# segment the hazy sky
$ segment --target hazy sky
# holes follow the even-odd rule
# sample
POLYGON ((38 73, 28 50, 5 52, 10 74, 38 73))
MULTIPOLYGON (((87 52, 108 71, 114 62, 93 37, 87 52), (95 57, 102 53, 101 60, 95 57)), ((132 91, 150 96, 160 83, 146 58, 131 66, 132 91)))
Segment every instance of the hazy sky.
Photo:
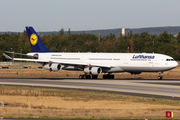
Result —
POLYGON ((25 28, 25 26, 32 26, 38 31, 59 31, 62 27, 67 31, 69 27, 71 31, 84 30, 110 29, 125 27, 128 28, 158 27, 161 26, 180 26, 180 0, 0 0, 0 31, 7 31, 22 32, 25 28))

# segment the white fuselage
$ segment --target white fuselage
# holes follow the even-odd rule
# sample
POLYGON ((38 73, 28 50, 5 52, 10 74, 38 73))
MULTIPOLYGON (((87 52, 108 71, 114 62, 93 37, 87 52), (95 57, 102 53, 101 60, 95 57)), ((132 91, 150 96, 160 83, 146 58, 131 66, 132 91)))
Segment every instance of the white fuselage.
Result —
POLYGON ((90 66, 97 66, 102 68, 103 72, 109 72, 107 73, 116 72, 131 72, 135 73, 142 72, 153 72, 166 71, 175 68, 178 64, 172 57, 165 55, 161 54, 149 53, 58 53, 54 52, 52 53, 38 53, 39 57, 38 56, 38 60, 45 60, 45 59, 50 62, 57 63, 61 63, 65 65, 68 64, 69 66, 69 64, 73 66, 77 65, 90 66))

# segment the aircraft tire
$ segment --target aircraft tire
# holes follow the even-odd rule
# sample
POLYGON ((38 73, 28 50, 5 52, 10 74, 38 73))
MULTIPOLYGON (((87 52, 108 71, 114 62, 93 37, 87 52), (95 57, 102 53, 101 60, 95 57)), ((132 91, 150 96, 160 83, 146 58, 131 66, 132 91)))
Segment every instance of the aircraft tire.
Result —
POLYGON ((84 79, 84 75, 79 75, 79 79, 84 79))
POLYGON ((162 80, 163 77, 162 76, 158 76, 158 80, 162 80))
POLYGON ((90 79, 92 77, 89 75, 84 76, 87 78, 85 79, 90 79))
POLYGON ((114 75, 110 75, 110 79, 114 79, 114 75))
POLYGON ((114 75, 106 74, 108 75, 103 75, 103 79, 114 79, 114 75))
POLYGON ((97 75, 92 75, 92 79, 97 79, 97 75))

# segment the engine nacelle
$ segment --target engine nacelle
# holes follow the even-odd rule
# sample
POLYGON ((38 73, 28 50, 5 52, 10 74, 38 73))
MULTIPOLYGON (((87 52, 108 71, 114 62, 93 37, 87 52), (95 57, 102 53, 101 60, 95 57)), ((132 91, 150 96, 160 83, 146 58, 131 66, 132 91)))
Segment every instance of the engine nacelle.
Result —
POLYGON ((91 70, 91 74, 94 75, 98 75, 102 73, 102 69, 99 67, 92 67, 91 70))
POLYGON ((57 63, 49 63, 50 64, 46 64, 44 67, 45 69, 51 71, 49 72, 54 71, 60 71, 62 68, 61 64, 57 63))
POLYGON ((47 65, 44 65, 44 69, 49 70, 50 69, 49 64, 45 64, 47 65))
POLYGON ((97 75, 101 74, 102 73, 102 69, 99 67, 88 67, 84 69, 84 73, 88 74, 97 75))
POLYGON ((91 68, 87 67, 85 68, 84 69, 84 73, 89 74, 91 74, 90 69, 91 68))

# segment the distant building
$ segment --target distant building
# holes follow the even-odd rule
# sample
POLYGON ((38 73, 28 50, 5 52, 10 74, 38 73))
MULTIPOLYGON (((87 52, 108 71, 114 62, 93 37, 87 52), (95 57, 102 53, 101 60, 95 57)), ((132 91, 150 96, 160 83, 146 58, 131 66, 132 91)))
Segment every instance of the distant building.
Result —
POLYGON ((176 37, 179 35, 177 34, 175 35, 173 36, 176 37))
POLYGON ((122 35, 124 38, 125 34, 125 27, 122 27, 122 35))

